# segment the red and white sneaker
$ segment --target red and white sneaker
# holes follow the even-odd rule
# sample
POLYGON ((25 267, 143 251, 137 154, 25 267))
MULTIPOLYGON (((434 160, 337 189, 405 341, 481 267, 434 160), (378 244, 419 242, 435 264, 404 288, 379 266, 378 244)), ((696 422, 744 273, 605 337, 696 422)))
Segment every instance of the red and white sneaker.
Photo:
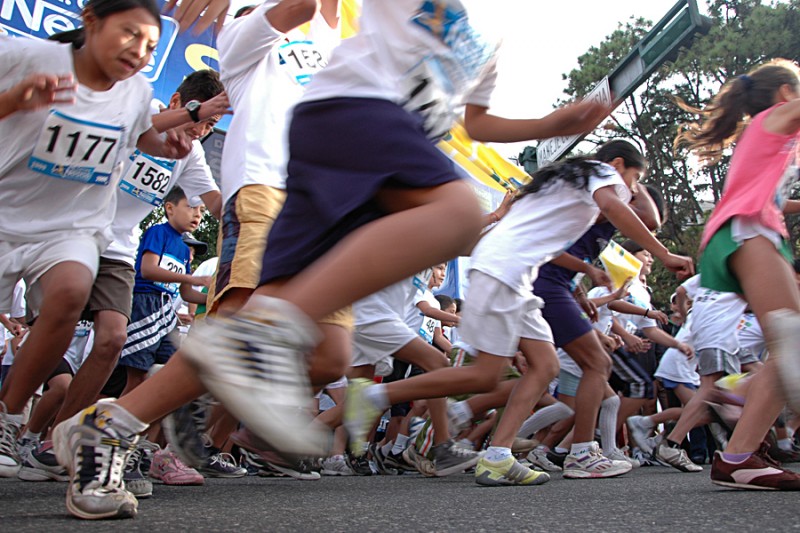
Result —
POLYGON ((745 461, 738 464, 728 463, 723 458, 721 452, 717 451, 714 456, 712 464, 711 475, 712 483, 727 487, 752 490, 778 490, 789 491, 800 490, 800 475, 791 471, 781 468, 779 464, 766 455, 767 448, 763 444, 761 449, 745 461))

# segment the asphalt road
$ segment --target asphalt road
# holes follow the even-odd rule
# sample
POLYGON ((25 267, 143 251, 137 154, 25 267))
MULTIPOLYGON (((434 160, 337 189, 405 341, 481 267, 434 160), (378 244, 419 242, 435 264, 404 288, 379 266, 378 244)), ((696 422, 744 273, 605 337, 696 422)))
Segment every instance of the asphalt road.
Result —
POLYGON ((138 516, 134 520, 85 522, 67 516, 64 504, 65 484, 24 482, 13 479, 0 479, 0 532, 52 531, 255 531, 350 532, 373 531, 389 532, 442 531, 536 531, 693 532, 716 531, 735 532, 800 531, 800 498, 798 493, 751 492, 722 489, 709 483, 707 465, 705 473, 687 474, 663 467, 640 468, 621 478, 604 480, 566 480, 557 475, 542 487, 479 488, 468 473, 434 480, 415 475, 392 477, 327 477, 314 481, 253 477, 229 480, 210 479, 202 487, 173 487, 156 485, 153 498, 140 501, 138 516))

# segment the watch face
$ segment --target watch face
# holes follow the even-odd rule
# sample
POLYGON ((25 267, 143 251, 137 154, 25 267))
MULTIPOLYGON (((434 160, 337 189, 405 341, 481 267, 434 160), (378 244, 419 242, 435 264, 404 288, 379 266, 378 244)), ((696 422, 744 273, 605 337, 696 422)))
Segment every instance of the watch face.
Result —
POLYGON ((201 104, 198 100, 193 100, 188 102, 185 106, 189 111, 193 111, 198 109, 199 108, 201 104))

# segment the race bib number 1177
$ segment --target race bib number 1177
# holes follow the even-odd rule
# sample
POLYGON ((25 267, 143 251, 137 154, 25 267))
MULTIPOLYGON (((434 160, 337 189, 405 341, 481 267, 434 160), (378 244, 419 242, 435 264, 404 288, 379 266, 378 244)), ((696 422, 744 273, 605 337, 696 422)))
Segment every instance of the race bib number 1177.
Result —
POLYGON ((38 141, 28 162, 29 169, 54 178, 65 179, 90 184, 107 185, 116 164, 122 141, 122 127, 87 121, 75 118, 56 110, 51 110, 40 134, 38 141))

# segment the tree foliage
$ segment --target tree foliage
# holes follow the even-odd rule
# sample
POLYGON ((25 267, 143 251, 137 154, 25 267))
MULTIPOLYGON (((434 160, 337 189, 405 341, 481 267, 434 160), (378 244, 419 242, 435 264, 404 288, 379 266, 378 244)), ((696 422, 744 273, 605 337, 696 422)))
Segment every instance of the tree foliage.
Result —
MULTIPOLYGON (((703 107, 720 88, 725 81, 745 73, 764 60, 779 57, 797 60, 800 53, 800 0, 769 2, 758 0, 712 0, 707 3, 708 15, 715 23, 707 35, 696 37, 690 49, 682 51, 675 61, 664 65, 633 95, 624 101, 605 125, 585 140, 598 145, 612 138, 625 138, 635 143, 646 153, 649 163, 648 174, 644 181, 653 184, 663 193, 669 213, 659 237, 671 248, 694 256, 708 211, 720 198, 729 161, 730 153, 717 165, 701 169, 685 149, 673 150, 673 144, 679 124, 693 121, 694 117, 675 104, 676 97, 695 107, 703 107)), ((610 72, 652 26, 652 22, 639 18, 632 18, 578 58, 578 67, 562 77, 568 83, 564 92, 572 98, 587 94, 595 84, 610 72)), ((674 277, 663 269, 656 268, 650 282, 656 289, 656 301, 666 302, 675 285, 674 277)), ((790 220, 790 229, 797 243, 798 223, 790 220)))

